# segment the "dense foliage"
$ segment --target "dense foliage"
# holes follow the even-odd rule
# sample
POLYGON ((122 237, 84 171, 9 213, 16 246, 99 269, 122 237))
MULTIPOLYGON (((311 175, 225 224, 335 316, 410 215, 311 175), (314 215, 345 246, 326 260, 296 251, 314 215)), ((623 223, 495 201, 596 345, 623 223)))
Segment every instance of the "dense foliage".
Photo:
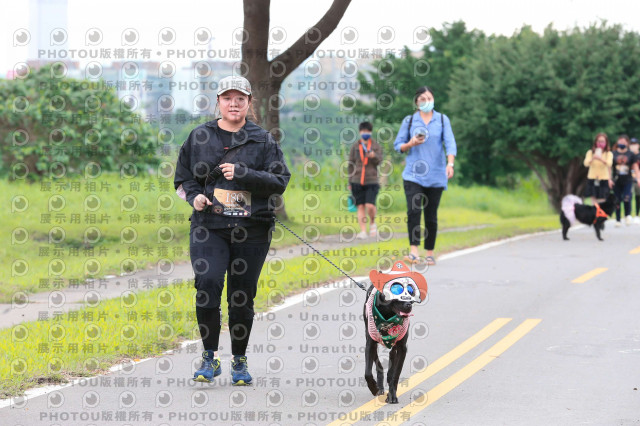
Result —
POLYGON ((359 105, 361 110, 387 121, 399 121, 411 110, 412 94, 409 90, 389 90, 389 81, 400 87, 433 86, 437 109, 450 115, 458 146, 458 177, 463 176, 463 184, 477 183, 490 185, 513 180, 513 176, 534 172, 540 180, 553 206, 557 208, 563 195, 570 193, 581 193, 587 170, 582 164, 585 153, 590 147, 596 133, 605 131, 613 143, 621 133, 639 135, 640 129, 640 34, 624 31, 620 26, 603 23, 587 28, 561 32, 549 27, 540 35, 525 26, 511 37, 499 36, 486 37, 475 31, 467 31, 462 23, 454 23, 432 33, 432 43, 423 50, 423 56, 430 64, 430 72, 424 76, 414 70, 420 59, 410 56, 406 58, 386 58, 374 64, 376 71, 361 75, 361 83, 374 82, 371 87, 363 86, 362 95, 374 95, 376 101, 359 105), (380 100, 393 98, 392 106, 380 109, 380 100), (394 71, 385 73, 385 65, 394 71))
POLYGON ((11 178, 34 178, 44 176, 60 177, 65 175, 88 172, 92 177, 103 171, 118 170, 130 176, 160 162, 156 155, 158 145, 166 135, 154 133, 151 126, 143 121, 138 112, 141 105, 131 97, 119 101, 114 88, 107 87, 99 81, 76 80, 65 76, 65 68, 58 63, 31 70, 24 77, 11 80, 0 80, 0 153, 4 172, 11 178))

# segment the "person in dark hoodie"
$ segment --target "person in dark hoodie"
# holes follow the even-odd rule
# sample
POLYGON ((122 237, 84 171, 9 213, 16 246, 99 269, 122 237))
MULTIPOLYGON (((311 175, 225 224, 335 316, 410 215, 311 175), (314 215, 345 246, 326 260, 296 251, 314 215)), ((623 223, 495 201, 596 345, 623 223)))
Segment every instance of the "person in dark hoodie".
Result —
POLYGON ((275 223, 274 212, 289 182, 290 174, 279 145, 268 131, 246 118, 252 107, 252 93, 249 81, 239 75, 222 78, 218 84, 217 101, 221 117, 198 126, 193 129, 179 151, 174 182, 178 195, 193 207, 190 229, 190 257, 195 276, 196 300, 196 316, 204 347, 202 365, 194 374, 193 380, 207 382, 221 374, 221 360, 217 352, 221 325, 221 298, 224 287, 225 273, 227 278, 227 296, 232 355, 231 372, 233 385, 249 385, 253 381, 248 369, 246 352, 254 316, 253 305, 257 290, 257 284, 271 241, 271 232, 275 223))

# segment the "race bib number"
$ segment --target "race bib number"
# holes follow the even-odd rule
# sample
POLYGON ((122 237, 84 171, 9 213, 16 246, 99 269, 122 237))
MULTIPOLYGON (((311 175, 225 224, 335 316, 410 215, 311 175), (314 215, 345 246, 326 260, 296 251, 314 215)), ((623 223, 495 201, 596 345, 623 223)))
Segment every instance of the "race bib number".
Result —
POLYGON ((247 191, 236 191, 217 188, 214 190, 212 202, 213 204, 212 209, 213 213, 226 216, 245 217, 249 217, 251 214, 251 193, 247 191))

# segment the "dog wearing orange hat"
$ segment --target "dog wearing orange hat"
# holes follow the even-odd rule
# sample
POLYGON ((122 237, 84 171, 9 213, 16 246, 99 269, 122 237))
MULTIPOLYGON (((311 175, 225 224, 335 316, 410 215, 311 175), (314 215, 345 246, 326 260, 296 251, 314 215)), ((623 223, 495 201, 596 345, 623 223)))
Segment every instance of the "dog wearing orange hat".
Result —
POLYGON ((396 261, 389 272, 384 273, 373 269, 369 275, 372 285, 366 293, 366 301, 364 307, 364 319, 366 331, 365 366, 365 379, 369 389, 374 396, 384 395, 384 370, 378 356, 378 343, 390 349, 387 377, 388 393, 385 402, 393 404, 398 403, 397 394, 398 381, 402 370, 407 350, 408 330, 413 303, 425 301, 427 293, 427 282, 422 274, 410 270, 404 262, 396 261), (374 381, 372 369, 375 362, 377 376, 374 381))

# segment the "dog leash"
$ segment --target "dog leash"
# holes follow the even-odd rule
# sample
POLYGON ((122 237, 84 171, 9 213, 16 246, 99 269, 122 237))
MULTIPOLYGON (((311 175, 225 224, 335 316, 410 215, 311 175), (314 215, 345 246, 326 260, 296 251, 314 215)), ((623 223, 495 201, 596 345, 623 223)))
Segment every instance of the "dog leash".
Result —
POLYGON ((360 288, 364 291, 367 291, 366 287, 361 283, 358 282, 336 265, 330 260, 302 238, 298 235, 292 230, 288 227, 276 217, 273 217, 278 223, 296 237, 315 252, 335 268, 348 278, 360 288))
POLYGON ((364 291, 367 291, 367 288, 361 283, 360 283, 350 276, 320 252, 298 235, 281 221, 274 215, 270 215, 267 217, 263 217, 252 215, 249 219, 262 222, 267 222, 271 223, 272 218, 277 222, 284 228, 292 234, 306 245, 335 268, 348 278, 360 288, 364 291))

